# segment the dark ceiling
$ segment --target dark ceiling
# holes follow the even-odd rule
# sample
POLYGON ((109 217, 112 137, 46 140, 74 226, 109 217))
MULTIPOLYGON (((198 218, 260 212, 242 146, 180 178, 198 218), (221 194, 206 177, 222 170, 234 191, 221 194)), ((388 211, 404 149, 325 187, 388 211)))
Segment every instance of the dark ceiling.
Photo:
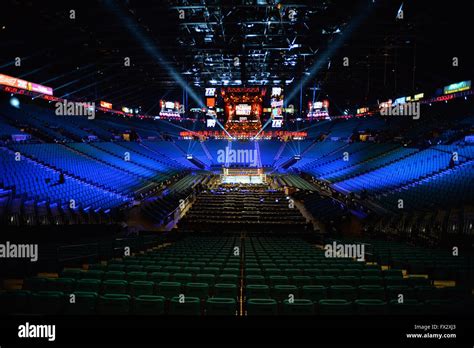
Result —
POLYGON ((301 80, 304 103, 313 92, 328 98, 340 109, 385 98, 406 95, 417 92, 431 92, 443 85, 471 78, 473 74, 473 55, 469 36, 472 32, 471 16, 474 11, 474 2, 453 2, 452 8, 446 3, 428 1, 316 0, 310 1, 248 0, 230 1, 226 0, 122 1, 104 0, 60 1, 24 1, 2 0, 0 7, 0 72, 53 87, 56 95, 85 100, 107 100, 117 105, 142 106, 142 112, 158 113, 158 100, 163 97, 182 99, 184 84, 193 89, 198 97, 203 97, 202 88, 214 85, 283 85, 288 95, 292 91, 298 103, 301 80), (395 18, 403 1, 403 19, 395 18), (459 67, 452 67, 452 57, 459 57, 459 67), (22 57, 21 66, 14 66, 15 57, 22 57), (123 65, 126 57, 130 57, 130 67, 123 65), (349 58, 349 66, 342 65, 344 57, 349 58), (75 19, 70 19, 70 10, 75 10, 75 19), (319 70, 312 69, 317 63, 319 70))

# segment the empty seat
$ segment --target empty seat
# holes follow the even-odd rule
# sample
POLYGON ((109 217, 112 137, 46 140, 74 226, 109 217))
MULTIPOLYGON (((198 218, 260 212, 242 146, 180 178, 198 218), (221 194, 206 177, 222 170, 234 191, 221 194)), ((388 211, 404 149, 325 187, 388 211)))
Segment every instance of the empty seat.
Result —
POLYGON ((328 293, 330 298, 335 299, 344 299, 350 301, 354 301, 357 297, 357 290, 355 287, 348 285, 334 285, 330 287, 329 286, 328 293))
POLYGON ((123 280, 117 280, 113 279, 111 280, 105 280, 102 284, 102 293, 105 294, 127 294, 128 282, 123 280))
POLYGON ((123 264, 110 264, 107 266, 107 270, 108 272, 113 271, 119 271, 123 272, 125 269, 125 265, 123 264))
POLYGON ((314 279, 314 284, 317 285, 321 285, 327 287, 332 286, 330 285, 335 285, 336 281, 336 277, 332 276, 315 276, 314 279))
POLYGON ((317 306, 319 314, 324 315, 349 315, 353 313, 352 302, 342 299, 323 299, 319 301, 317 306))
POLYGON ((149 281, 144 281, 136 280, 138 281, 134 281, 130 282, 130 294, 135 297, 137 297, 143 295, 153 295, 154 291, 154 283, 149 281))
POLYGON ((245 290, 246 298, 270 298, 270 289, 268 285, 256 284, 250 284, 246 286, 245 290))
POLYGON ((159 284, 158 282, 157 293, 158 295, 163 296, 167 299, 169 299, 173 297, 178 296, 182 293, 181 287, 181 283, 177 282, 160 282, 159 284))
POLYGON ((164 281, 168 281, 170 277, 170 274, 167 272, 151 272, 153 273, 149 274, 149 280, 155 282, 155 283, 159 283, 164 281))
POLYGON ((306 285, 302 287, 301 293, 301 297, 305 299, 309 299, 314 302, 317 302, 322 299, 326 299, 327 297, 327 289, 325 286, 319 285, 306 285))
POLYGON ((163 296, 145 295, 141 295, 134 298, 133 303, 133 314, 142 315, 160 315, 164 314, 164 309, 165 299, 163 296))
POLYGON ((66 304, 65 313, 71 315, 91 315, 95 314, 96 307, 97 303, 98 295, 96 292, 89 292, 77 291, 73 293, 74 297, 74 302, 71 302, 70 298, 66 298, 66 304))
POLYGON ((141 265, 128 265, 125 267, 125 271, 129 273, 130 272, 142 272, 143 270, 143 266, 141 265))
POLYGON ((173 297, 170 302, 170 307, 169 314, 174 315, 201 315, 201 303, 199 298, 195 297, 188 297, 186 296, 181 298, 179 297, 173 297))
POLYGON ((25 314, 31 312, 31 291, 27 290, 18 290, 14 291, 8 291, 0 294, 0 314, 25 314))
POLYGON ((399 296, 399 295, 403 295, 403 299, 416 299, 415 292, 413 288, 406 286, 402 286, 404 285, 398 286, 391 285, 386 287, 387 299, 390 300, 398 300, 399 296))
POLYGON ((287 299, 283 301, 283 311, 282 313, 286 315, 313 315, 315 311, 314 310, 314 302, 308 299, 295 299, 291 301, 287 299))
POLYGON ((202 299, 206 299, 209 295, 209 285, 206 283, 187 283, 185 287, 185 292, 186 296, 192 297, 196 297, 202 299))
POLYGON ((378 299, 359 299, 354 302, 356 310, 356 313, 362 315, 382 315, 386 314, 387 310, 387 304, 385 301, 378 299))
POLYGON ((298 289, 296 286, 292 285, 275 285, 272 289, 272 297, 273 297, 279 301, 282 301, 291 297, 294 299, 298 297, 298 289))
POLYGON ((245 283, 249 285, 258 284, 262 285, 265 284, 265 277, 261 275, 247 275, 245 278, 245 283))
POLYGON ((214 297, 225 298, 237 298, 238 294, 238 288, 236 284, 219 283, 214 285, 214 297))
POLYGON ((127 273, 127 279, 129 282, 136 281, 145 281, 147 278, 147 273, 145 272, 133 271, 127 273))
POLYGON ((130 307, 131 297, 126 294, 106 294, 99 297, 98 306, 97 305, 98 310, 98 314, 105 315, 127 315, 130 311, 130 307))
POLYGON ((217 278, 216 282, 220 283, 237 284, 239 280, 239 278, 237 275, 231 274, 220 274, 217 278))
POLYGON ((104 276, 105 272, 101 270, 89 270, 87 271, 82 273, 82 279, 97 279, 102 280, 104 276))
POLYGON ((76 284, 76 280, 72 278, 57 278, 53 280, 52 279, 50 286, 50 290, 53 291, 58 291, 66 293, 70 293, 74 291, 76 284))
POLYGON ((361 299, 374 299, 385 300, 385 292, 383 287, 378 285, 362 285, 358 287, 358 298, 361 299))
POLYGON ((125 280, 126 276, 126 273, 123 271, 107 271, 106 273, 105 271, 104 279, 107 280, 125 280))
POLYGON ((200 273, 196 275, 195 280, 197 282, 206 283, 210 286, 213 286, 215 283, 215 275, 213 274, 206 274, 200 273))
POLYGON ((188 282, 192 282, 193 280, 193 275, 190 273, 174 273, 172 277, 172 280, 176 282, 180 282, 180 283, 184 284, 188 282))
POLYGON ((96 279, 81 279, 76 281, 76 287, 74 291, 99 293, 101 289, 101 285, 102 283, 100 280, 96 279))
POLYGON ((82 269, 64 269, 62 273, 61 271, 60 277, 69 278, 79 279, 82 277, 83 271, 82 269))
POLYGON ((219 298, 216 297, 212 298, 208 298, 206 302, 206 315, 220 315, 235 316, 237 313, 237 303, 235 298, 219 298))
POLYGON ((289 285, 289 279, 287 276, 271 275, 273 276, 269 276, 269 282, 271 286, 280 285, 289 285))
POLYGON ((32 294, 31 298, 32 310, 33 314, 52 315, 59 314, 63 310, 65 303, 65 298, 64 293, 57 291, 40 291, 40 292, 32 294))
POLYGON ((298 287, 301 287, 305 285, 311 285, 312 283, 312 278, 309 276, 301 275, 297 275, 299 276, 293 276, 292 279, 294 285, 298 287))
POLYGON ((247 302, 246 311, 247 315, 276 315, 278 310, 277 300, 271 299, 248 299, 247 302))

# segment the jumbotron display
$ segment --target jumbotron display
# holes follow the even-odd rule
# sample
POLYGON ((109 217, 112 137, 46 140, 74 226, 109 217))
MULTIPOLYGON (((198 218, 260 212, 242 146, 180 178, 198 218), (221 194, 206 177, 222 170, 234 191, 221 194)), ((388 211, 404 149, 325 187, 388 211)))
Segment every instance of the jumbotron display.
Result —
POLYGON ((259 131, 261 127, 261 117, 263 110, 262 106, 263 98, 267 90, 256 87, 244 88, 227 87, 229 88, 223 88, 221 92, 224 102, 225 120, 226 118, 225 129, 232 135, 246 134, 259 131))

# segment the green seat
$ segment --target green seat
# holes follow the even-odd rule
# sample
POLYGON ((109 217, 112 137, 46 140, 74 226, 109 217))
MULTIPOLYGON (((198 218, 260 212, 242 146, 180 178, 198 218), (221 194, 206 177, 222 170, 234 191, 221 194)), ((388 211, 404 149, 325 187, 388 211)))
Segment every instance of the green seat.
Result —
POLYGON ((408 285, 408 281, 402 277, 394 276, 385 276, 384 279, 385 285, 388 286, 401 286, 408 285))
POLYGON ((184 267, 183 271, 186 273, 192 274, 194 276, 199 273, 200 273, 201 268, 200 267, 190 266, 186 266, 188 267, 184 267))
POLYGON ((145 268, 141 265, 128 265, 125 267, 125 271, 128 273, 133 272, 143 272, 143 268, 145 268))
POLYGON ((237 284, 239 281, 239 279, 238 275, 232 274, 220 274, 217 278, 216 282, 220 283, 233 284, 237 284))
POLYGON ((283 301, 283 314, 286 315, 313 315, 315 311, 314 310, 314 302, 308 299, 295 299, 291 301, 287 299, 283 301))
POLYGON ((202 299, 206 299, 209 295, 209 285, 206 283, 187 283, 185 286, 185 292, 186 296, 192 297, 196 297, 202 299))
POLYGON ((101 270, 89 270, 82 273, 82 279, 97 279, 102 280, 104 276, 105 272, 101 270))
POLYGON ((269 282, 271 286, 282 285, 289 285, 289 279, 287 276, 273 275, 271 276, 269 276, 269 282))
POLYGON ((381 277, 382 275, 382 271, 379 269, 373 269, 367 268, 369 269, 363 269, 362 272, 362 276, 372 276, 381 277))
POLYGON ((208 274, 212 274, 216 276, 220 273, 220 269, 217 267, 203 267, 202 270, 203 273, 208 274))
POLYGON ((283 271, 284 275, 285 275, 291 278, 291 277, 300 275, 303 272, 299 269, 295 268, 285 268, 283 271))
POLYGON ((383 315, 387 313, 387 304, 385 301, 378 299, 359 299, 354 301, 355 306, 357 314, 362 315, 383 315))
POLYGON ((104 280, 125 280, 126 276, 126 273, 122 271, 107 271, 104 276, 104 280))
POLYGON ((143 281, 147 280, 147 273, 145 272, 133 271, 127 273, 127 279, 129 282, 138 281, 143 281))
POLYGON ((215 297, 211 298, 208 298, 206 302, 206 315, 220 315, 235 316, 237 313, 237 303, 235 298, 220 298, 215 297))
POLYGON ((300 275, 296 276, 293 276, 292 279, 294 285, 298 287, 301 287, 307 285, 311 285, 312 283, 312 277, 308 276, 305 276, 300 275))
POLYGON ((194 281, 193 280, 193 275, 190 273, 174 273, 172 277, 172 280, 176 282, 179 282, 183 284, 194 281))
POLYGON ((218 283, 214 285, 214 297, 223 298, 237 298, 238 294, 238 288, 236 284, 222 283, 218 283))
POLYGON ((74 291, 76 284, 76 279, 72 278, 51 278, 49 289, 51 291, 58 291, 66 293, 70 293, 74 291))
POLYGON ((301 297, 305 299, 309 299, 314 302, 317 302, 322 299, 326 299, 327 297, 327 289, 325 286, 317 285, 306 285, 302 287, 301 293, 301 297))
POLYGON ((173 273, 179 273, 182 269, 182 267, 180 266, 171 265, 163 267, 163 271, 168 272, 172 274, 173 273))
POLYGON ((384 277, 399 277, 403 278, 403 273, 401 269, 388 269, 390 270, 385 270, 382 272, 384 277))
POLYGON ((322 271, 321 269, 317 268, 306 268, 302 270, 305 275, 312 276, 321 276, 323 272, 322 271))
POLYGON ((352 302, 342 299, 321 299, 318 304, 318 310, 319 314, 324 315, 349 315, 353 313, 352 302))
POLYGON ((384 284, 384 278, 383 278, 379 276, 361 276, 360 279, 360 285, 378 285, 383 286, 384 284))
POLYGON ((247 275, 245 278, 245 283, 248 285, 260 284, 261 285, 265 284, 265 277, 261 275, 247 275))
POLYGON ((112 271, 116 271, 123 272, 125 269, 125 265, 123 264, 110 264, 107 266, 107 270, 108 272, 112 271))
POLYGON ((97 305, 98 310, 98 314, 103 315, 125 315, 130 312, 130 308, 131 296, 124 294, 106 294, 99 297, 98 306, 97 305))
POLYGON ((273 299, 248 299, 247 302, 246 311, 247 315, 251 316, 256 315, 266 315, 264 316, 273 315, 277 315, 278 307, 277 301, 273 299))
POLYGON ((162 267, 158 265, 148 265, 144 267, 144 271, 148 273, 159 272, 160 272, 162 267))
POLYGON ((145 295, 141 295, 134 298, 132 308, 133 314, 140 315, 163 315, 165 311, 164 308, 165 302, 165 298, 162 296, 145 295))
POLYGON ((327 287, 331 286, 336 284, 336 277, 334 276, 330 276, 324 275, 326 276, 315 276, 314 279, 314 284, 317 285, 321 285, 327 287))
POLYGON ((178 296, 182 293, 181 284, 182 283, 176 282, 161 282, 159 283, 158 284, 157 291, 157 295, 163 296, 167 299, 169 299, 173 297, 178 296))
POLYGON ((245 287, 245 291, 246 297, 247 299, 256 298, 270 298, 270 289, 268 285, 254 284, 250 284, 245 287))
POLYGON ((73 293, 74 295, 74 303, 71 303, 70 297, 66 299, 66 303, 65 314, 72 315, 94 315, 96 308, 98 296, 98 292, 89 292, 77 291, 73 293))
POLYGON ((149 280, 155 282, 155 283, 159 283, 164 281, 168 281, 170 277, 170 274, 167 272, 151 272, 153 273, 149 274, 149 280))
POLYGON ((377 285, 362 285, 358 287, 358 298, 361 299, 378 299, 384 301, 385 299, 385 294, 384 287, 377 285))
POLYGON ((253 267, 249 268, 245 268, 245 274, 246 276, 253 275, 262 275, 262 273, 263 273, 261 269, 257 267, 253 267))
POLYGON ((33 314, 50 315, 55 315, 59 314, 63 311, 65 303, 65 297, 64 293, 57 291, 41 291, 36 293, 33 293, 31 297, 32 311, 33 314))
POLYGON ((196 275, 195 280, 197 282, 206 283, 210 286, 212 286, 215 284, 215 280, 216 276, 213 274, 204 274, 200 273, 196 275))
MULTIPOLYGON (((344 268, 340 273, 340 276, 350 276, 359 277, 362 275, 362 271, 360 269, 356 268, 344 268)), ((347 267, 347 265, 345 266, 347 267)))
POLYGON ((144 281, 136 280, 138 281, 133 281, 129 283, 130 285, 130 293, 133 297, 137 297, 143 295, 153 295, 154 291, 154 283, 149 281, 144 281))
POLYGON ((359 284, 360 278, 355 276, 338 276, 336 279, 336 284, 334 285, 343 285, 358 286, 359 284))
POLYGON ((277 268, 265 268, 264 271, 264 275, 269 278, 271 276, 277 276, 282 274, 281 269, 277 268))
POLYGON ((123 280, 119 280, 111 279, 112 280, 107 280, 103 281, 102 286, 102 293, 105 294, 127 294, 128 282, 123 280))
POLYGON ((238 276, 240 275, 240 269, 238 268, 228 267, 226 267, 222 269, 222 273, 227 274, 232 274, 238 276))
POLYGON ((180 301, 180 297, 173 297, 170 302, 170 308, 169 315, 201 315, 201 303, 199 298, 195 297, 189 297, 185 296, 183 300, 180 301))
POLYGON ((328 288, 328 294, 331 299, 344 299, 350 301, 354 301, 357 297, 357 288, 354 287, 349 285, 334 285, 328 288))
POLYGON ((340 275, 341 275, 341 270, 337 268, 325 268, 327 269, 323 269, 323 275, 326 276, 331 276, 336 277, 340 275))
POLYGON ((63 278, 72 278, 77 280, 82 278, 83 270, 81 269, 64 269, 62 273, 61 271, 60 277, 63 278))
POLYGON ((298 297, 298 289, 296 286, 292 285, 275 285, 272 289, 272 297, 278 300, 278 301, 282 301, 286 299, 289 299, 290 295, 292 295, 294 299, 298 297))
POLYGON ((399 286, 391 285, 386 287, 387 299, 390 300, 398 300, 399 294, 403 295, 403 300, 410 299, 416 299, 415 292, 413 288, 406 286, 399 286))
POLYGON ((96 263, 94 264, 89 264, 88 266, 88 270, 96 270, 105 271, 107 267, 107 266, 101 263, 96 263))
POLYGON ((392 315, 417 315, 424 314, 424 305, 416 300, 410 299, 404 299, 403 303, 399 303, 398 300, 391 300, 389 303, 389 313, 392 315))
POLYGON ((27 290, 17 290, 13 291, 8 291, 0 294, 0 314, 22 314, 31 313, 31 291, 27 290))
POLYGON ((101 284, 102 284, 101 280, 95 279, 81 279, 76 281, 76 286, 75 291, 82 292, 86 292, 99 293, 101 289, 101 284))

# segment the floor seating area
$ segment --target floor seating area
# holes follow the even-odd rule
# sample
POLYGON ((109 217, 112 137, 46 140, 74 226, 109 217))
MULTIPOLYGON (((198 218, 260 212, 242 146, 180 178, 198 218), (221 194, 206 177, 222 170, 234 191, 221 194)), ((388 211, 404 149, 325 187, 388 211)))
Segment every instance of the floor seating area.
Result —
MULTIPOLYGON (((412 273, 424 270, 411 268, 409 276, 404 275, 401 264, 382 269, 378 264, 368 264, 347 258, 328 258, 323 250, 299 238, 279 237, 258 237, 235 235, 226 237, 200 236, 189 236, 179 241, 128 257, 110 260, 106 263, 89 264, 87 268, 65 269, 56 277, 33 277, 25 279, 21 290, 3 292, 0 296, 0 310, 9 313, 56 314, 143 315, 324 315, 362 315, 445 314, 465 311, 472 307, 472 297, 460 287, 435 287, 431 278, 413 276, 412 273)), ((384 251, 383 244, 374 244, 377 250, 384 251)))

